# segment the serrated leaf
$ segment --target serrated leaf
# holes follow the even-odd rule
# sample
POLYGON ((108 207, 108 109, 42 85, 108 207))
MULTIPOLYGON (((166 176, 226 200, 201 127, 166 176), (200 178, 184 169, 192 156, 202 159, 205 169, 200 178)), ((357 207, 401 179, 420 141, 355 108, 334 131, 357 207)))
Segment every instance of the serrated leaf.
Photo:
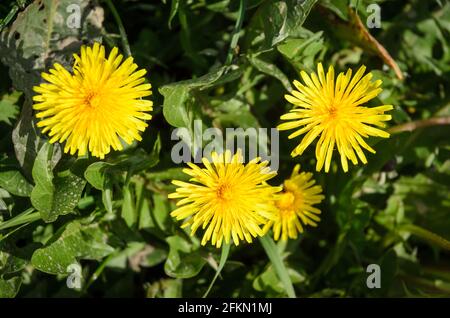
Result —
POLYGON ((18 15, 14 23, 0 35, 0 60, 10 68, 9 73, 15 87, 19 90, 25 92, 29 98, 33 95, 32 87, 40 82, 40 73, 57 61, 63 65, 68 65, 72 58, 72 54, 78 52, 83 40, 89 40, 100 39, 100 35, 103 21, 103 8, 90 5, 90 1, 84 0, 36 0, 18 15))

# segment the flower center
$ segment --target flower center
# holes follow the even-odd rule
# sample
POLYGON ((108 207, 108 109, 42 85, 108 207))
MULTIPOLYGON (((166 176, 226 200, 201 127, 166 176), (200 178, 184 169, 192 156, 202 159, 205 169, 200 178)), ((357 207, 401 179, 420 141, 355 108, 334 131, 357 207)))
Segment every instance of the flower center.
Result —
POLYGON ((281 194, 281 198, 278 200, 276 202, 277 207, 281 210, 292 210, 294 206, 295 199, 295 195, 291 192, 283 192, 285 193, 281 194))
POLYGON ((100 105, 100 97, 98 93, 94 92, 90 92, 86 94, 84 98, 84 104, 91 108, 98 108, 100 105))
POLYGON ((329 117, 332 119, 336 118, 337 116, 337 106, 336 108, 333 104, 328 110, 329 117))
POLYGON ((233 197, 233 192, 232 188, 229 184, 225 183, 220 185, 219 185, 217 189, 217 197, 221 200, 228 201, 232 199, 233 197))

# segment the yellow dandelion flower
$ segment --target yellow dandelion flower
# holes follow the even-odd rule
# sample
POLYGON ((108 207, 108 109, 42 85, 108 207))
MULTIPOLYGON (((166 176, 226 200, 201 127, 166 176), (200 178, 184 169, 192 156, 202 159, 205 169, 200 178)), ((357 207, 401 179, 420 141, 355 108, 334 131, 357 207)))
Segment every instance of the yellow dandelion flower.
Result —
POLYGON ((212 162, 206 158, 201 159, 205 168, 201 168, 193 163, 188 163, 189 167, 182 171, 192 177, 189 183, 176 180, 172 181, 178 187, 174 193, 170 194, 168 198, 181 199, 177 203, 178 208, 170 213, 178 220, 187 219, 182 227, 190 226, 192 237, 196 232, 200 225, 205 232, 200 244, 204 245, 209 241, 218 248, 224 241, 228 244, 231 238, 236 246, 243 240, 252 243, 252 237, 265 235, 261 227, 274 215, 275 209, 272 196, 282 188, 268 185, 266 181, 277 175, 267 165, 268 161, 260 162, 260 158, 255 158, 245 165, 240 150, 233 157, 228 149, 224 154, 211 153, 212 162))
POLYGON ((297 238, 298 233, 303 233, 303 225, 309 225, 315 227, 320 220, 321 211, 312 206, 321 202, 325 198, 322 194, 322 187, 319 185, 314 185, 315 181, 312 177, 312 173, 303 172, 299 173, 300 165, 296 165, 290 178, 284 182, 283 191, 275 195, 275 204, 277 208, 276 218, 268 222, 263 230, 266 231, 273 227, 274 239, 277 240, 281 237, 282 240, 293 239, 297 238))
POLYGON ((47 82, 33 88, 38 95, 34 96, 34 104, 33 108, 37 111, 36 116, 40 120, 36 126, 42 127, 42 131, 50 136, 50 143, 66 141, 64 152, 74 155, 78 151, 79 156, 85 155, 87 150, 95 157, 103 158, 110 151, 111 147, 115 150, 123 150, 121 139, 130 144, 135 140, 141 141, 140 132, 144 131, 147 126, 146 120, 151 119, 151 115, 146 113, 152 110, 152 102, 141 98, 151 95, 151 84, 144 84, 146 71, 143 69, 136 71, 138 67, 130 56, 122 64, 123 56, 119 54, 117 48, 113 48, 108 57, 105 57, 105 47, 96 42, 92 47, 82 47, 80 56, 74 53, 75 60, 72 74, 57 63, 46 73, 42 73, 42 78, 47 82))
POLYGON ((371 73, 364 75, 366 69, 363 65, 352 78, 352 70, 350 69, 345 73, 340 73, 335 81, 334 68, 330 66, 325 76, 322 64, 318 63, 318 74, 314 73, 310 75, 302 71, 301 76, 305 84, 295 81, 293 83, 297 90, 293 90, 290 95, 285 95, 286 100, 295 106, 291 111, 280 118, 289 121, 279 125, 277 129, 282 130, 298 129, 288 137, 291 139, 306 133, 297 147, 292 152, 290 156, 294 157, 302 154, 309 145, 320 135, 315 152, 317 161, 316 170, 320 171, 325 164, 325 172, 329 170, 335 144, 340 155, 341 163, 344 171, 348 172, 348 159, 355 165, 358 164, 358 159, 366 165, 367 160, 362 149, 363 148, 375 154, 375 150, 364 141, 363 137, 375 136, 385 138, 390 137, 389 133, 375 127, 385 127, 384 121, 390 120, 392 115, 385 115, 384 112, 394 109, 392 105, 384 105, 376 107, 366 107, 362 105, 374 98, 381 92, 381 80, 371 81, 372 77, 371 73))

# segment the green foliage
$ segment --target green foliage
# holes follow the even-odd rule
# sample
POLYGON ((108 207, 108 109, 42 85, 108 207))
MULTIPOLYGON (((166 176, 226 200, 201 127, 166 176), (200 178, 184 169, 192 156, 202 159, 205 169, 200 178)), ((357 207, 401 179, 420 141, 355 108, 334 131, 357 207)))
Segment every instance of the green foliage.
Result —
MULTIPOLYGON (((59 215, 64 215, 72 212, 77 205, 86 182, 83 178, 78 176, 68 169, 64 171, 59 172, 57 176, 53 176, 52 166, 53 147, 47 143, 40 150, 37 156, 34 164, 32 173, 35 184, 30 197, 33 207, 40 212, 42 219, 46 222, 54 222, 59 215)), ((71 166, 73 170, 79 169, 83 163, 83 158, 71 166)))
POLYGON ((78 52, 82 40, 88 39, 92 41, 98 39, 103 19, 103 10, 89 5, 89 1, 77 0, 64 0, 60 1, 44 0, 42 1, 34 1, 21 12, 9 29, 4 30, 0 37, 0 60, 5 64, 10 66, 10 76, 16 89, 25 92, 28 96, 32 96, 32 86, 40 83, 40 73, 53 63, 57 62, 67 65, 72 53, 78 52), (81 33, 79 27, 69 27, 70 5, 79 6, 81 15, 85 17, 82 21, 81 33))
POLYGON ((0 122, 2 122, 6 123, 10 126, 12 120, 16 119, 17 116, 19 112, 17 104, 16 104, 21 94, 16 92, 10 95, 7 94, 0 98, 0 110, 1 108, 0 117, 0 122))
POLYGON ((107 244, 107 235, 105 229, 90 219, 88 220, 75 220, 68 223, 50 238, 46 245, 36 250, 31 259, 31 264, 37 269, 44 272, 52 274, 68 274, 67 268, 72 264, 77 264, 78 260, 87 259, 101 259, 115 251, 114 248, 107 244))
MULTIPOLYGON (((438 297, 450 295, 450 201, 449 197, 450 147, 448 137, 450 133, 450 4, 444 1, 396 0, 375 1, 381 8, 381 28, 363 30, 355 28, 354 13, 358 15, 364 26, 371 14, 366 7, 374 1, 333 0, 152 1, 128 0, 112 1, 123 25, 119 25, 112 7, 101 1, 73 0, 38 0, 34 1, 3 1, 0 5, 0 72, 8 75, 0 77, 0 297, 60 296, 217 297, 404 297, 438 297), (191 238, 190 231, 169 215, 177 203, 166 196, 175 190, 171 180, 190 180, 182 171, 184 164, 174 164, 171 158, 173 128, 188 128, 180 138, 186 141, 194 137, 194 121, 201 123, 201 130, 209 127, 272 128, 279 124, 279 117, 291 107, 283 98, 301 70, 314 71, 318 62, 334 66, 338 73, 365 64, 375 78, 383 80, 383 92, 373 101, 373 105, 392 104, 391 138, 384 140, 368 139, 377 154, 368 154, 368 165, 351 166, 348 173, 341 172, 336 159, 328 173, 314 173, 314 177, 324 189, 326 199, 320 204, 321 220, 317 228, 307 227, 298 239, 275 243, 268 237, 223 249, 199 245, 199 234, 191 238), (49 144, 49 137, 40 133, 32 107, 33 87, 42 81, 40 74, 57 62, 68 68, 82 44, 100 41, 110 50, 115 45, 126 53, 128 44, 136 63, 150 72, 146 78, 152 84, 154 109, 142 142, 125 145, 123 151, 110 153, 102 161, 86 156, 78 158, 63 152, 65 144, 49 144), (366 284, 368 264, 379 264, 382 272, 380 289, 369 289, 366 284), (82 284, 81 290, 70 290, 66 284, 71 264, 82 266, 82 284), (67 6, 79 5, 82 18, 79 28, 71 28, 67 23, 73 13, 67 6), (388 53, 375 50, 373 39, 361 36, 367 30, 388 53), (387 53, 401 71, 400 76, 388 64, 387 53)), ((289 156, 296 143, 280 132, 280 168, 272 185, 280 185, 298 162, 305 171, 315 172, 314 149, 309 149, 298 159, 289 156)))

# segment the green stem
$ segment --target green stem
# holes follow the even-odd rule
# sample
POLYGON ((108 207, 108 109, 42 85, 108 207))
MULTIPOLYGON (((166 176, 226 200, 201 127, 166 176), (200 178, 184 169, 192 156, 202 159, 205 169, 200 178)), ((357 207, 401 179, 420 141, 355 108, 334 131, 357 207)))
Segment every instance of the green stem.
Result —
POLYGON ((203 296, 203 298, 206 298, 208 295, 214 284, 216 280, 220 274, 225 264, 229 254, 230 248, 231 245, 225 243, 222 247, 221 255, 218 268, 217 269, 216 273, 207 290, 203 296))
POLYGON ((130 57, 131 55, 131 51, 127 37, 121 18, 111 0, 105 0, 116 22, 121 36, 122 46, 126 57, 130 57))
POLYGON ((275 243, 269 235, 264 236, 259 238, 259 239, 277 274, 284 286, 287 294, 291 298, 296 298, 295 290, 294 289, 286 267, 283 261, 275 243))
POLYGON ((437 280, 432 281, 428 279, 413 276, 401 273, 400 272, 399 277, 399 278, 410 283, 433 290, 441 292, 449 293, 450 291, 450 284, 437 280))
POLYGON ((0 223, 0 230, 5 230, 5 229, 13 227, 27 223, 30 223, 38 220, 41 219, 40 213, 35 211, 33 208, 30 208, 25 211, 9 220, 0 223))
POLYGON ((432 232, 415 225, 411 224, 407 224, 399 227, 397 230, 401 232, 401 231, 408 232, 416 236, 432 243, 438 246, 443 249, 450 250, 450 242, 444 238, 432 232))
POLYGON ((96 281, 101 274, 108 263, 112 258, 116 256, 116 254, 114 253, 106 257, 103 261, 95 271, 89 279, 85 286, 83 290, 83 292, 86 292, 89 287, 96 281))
POLYGON ((3 28, 7 26, 12 20, 15 16, 19 10, 19 6, 18 5, 14 5, 11 9, 7 16, 3 19, 0 19, 0 33, 3 29, 3 28))
POLYGON ((240 0, 239 13, 238 19, 237 19, 233 33, 229 49, 227 56, 226 63, 228 65, 230 65, 233 59, 234 52, 238 42, 239 38, 239 34, 241 30, 244 18, 247 2, 247 0, 240 0))

